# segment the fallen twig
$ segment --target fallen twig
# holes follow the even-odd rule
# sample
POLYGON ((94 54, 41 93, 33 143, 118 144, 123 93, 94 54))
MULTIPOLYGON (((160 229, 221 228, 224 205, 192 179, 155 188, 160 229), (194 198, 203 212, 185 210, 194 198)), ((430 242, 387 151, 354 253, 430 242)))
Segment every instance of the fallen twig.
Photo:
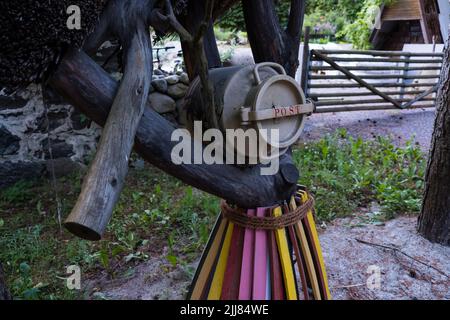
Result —
POLYGON ((415 258, 401 250, 393 246, 391 246, 380 244, 374 243, 367 241, 361 239, 355 238, 356 241, 360 243, 376 247, 378 247, 394 251, 399 253, 425 266, 434 270, 444 276, 448 278, 450 278, 450 276, 441 270, 416 258, 415 258))
POLYGON ((366 283, 362 283, 361 284, 357 284, 345 285, 332 287, 329 289, 346 289, 358 287, 366 286, 366 283))

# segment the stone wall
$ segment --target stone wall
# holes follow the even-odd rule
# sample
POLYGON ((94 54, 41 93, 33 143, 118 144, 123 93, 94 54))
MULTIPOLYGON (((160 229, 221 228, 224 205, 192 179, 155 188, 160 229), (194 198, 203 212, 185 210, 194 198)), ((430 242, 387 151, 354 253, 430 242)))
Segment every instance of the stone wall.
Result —
POLYGON ((187 73, 171 74, 166 74, 159 70, 155 70, 154 73, 151 89, 151 93, 149 97, 150 102, 157 112, 163 115, 169 120, 178 124, 185 124, 181 116, 182 101, 189 87, 189 79, 187 73))
MULTIPOLYGON (((51 168, 55 168, 57 176, 67 174, 84 166, 93 155, 101 132, 101 128, 50 92, 46 92, 46 101, 50 102, 47 111, 44 105, 40 86, 32 85, 9 96, 0 90, 0 188, 10 185, 19 180, 42 176, 48 174, 51 168), (50 158, 50 149, 53 154, 50 158)), ((184 96, 188 88, 189 80, 185 72, 177 75, 166 74, 159 70, 155 70, 149 99, 155 110, 171 121, 175 122, 179 121, 179 110, 181 106, 181 100, 184 96)), ((117 72, 110 72, 119 80, 122 75, 117 72)))
POLYGON ((100 133, 100 128, 75 110, 72 106, 50 99, 48 110, 44 107, 42 95, 40 86, 32 85, 27 88, 16 92, 12 95, 7 95, 3 92, 0 93, 0 188, 7 186, 21 179, 26 179, 47 174, 50 163, 50 149, 54 160, 54 163, 58 176, 72 171, 87 161, 94 150, 100 133))

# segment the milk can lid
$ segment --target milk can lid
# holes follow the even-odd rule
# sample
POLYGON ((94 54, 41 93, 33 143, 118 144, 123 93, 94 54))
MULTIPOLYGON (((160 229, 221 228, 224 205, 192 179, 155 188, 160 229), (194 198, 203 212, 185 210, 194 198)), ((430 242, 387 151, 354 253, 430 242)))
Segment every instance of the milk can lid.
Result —
POLYGON ((279 75, 270 78, 260 83, 252 108, 253 111, 260 114, 267 114, 271 109, 272 115, 269 119, 256 120, 256 125, 262 137, 270 145, 280 149, 288 147, 295 143, 301 135, 305 120, 305 114, 300 112, 298 107, 306 102, 304 94, 295 80, 287 75, 279 75), (272 133, 278 132, 278 138, 272 133))

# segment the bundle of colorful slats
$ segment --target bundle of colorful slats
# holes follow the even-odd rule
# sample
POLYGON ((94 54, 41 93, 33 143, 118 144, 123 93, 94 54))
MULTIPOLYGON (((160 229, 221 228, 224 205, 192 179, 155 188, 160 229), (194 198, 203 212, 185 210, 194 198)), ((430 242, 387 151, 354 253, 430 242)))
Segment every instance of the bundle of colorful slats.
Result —
MULTIPOLYGON (((199 265, 188 295, 188 299, 194 300, 331 300, 326 273, 312 209, 297 222, 282 229, 268 230, 243 227, 232 222, 220 215, 213 230, 199 265)), ((264 217, 270 215, 277 217, 292 211, 303 205, 310 197, 303 187, 299 187, 295 196, 291 198, 290 203, 270 208, 259 208, 255 210, 247 210, 247 215, 251 216, 264 217)))

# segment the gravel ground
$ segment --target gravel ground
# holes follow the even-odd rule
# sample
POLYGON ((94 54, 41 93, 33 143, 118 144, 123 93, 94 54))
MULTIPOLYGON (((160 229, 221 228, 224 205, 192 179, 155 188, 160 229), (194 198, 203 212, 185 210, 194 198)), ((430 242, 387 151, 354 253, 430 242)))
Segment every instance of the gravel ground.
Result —
MULTIPOLYGON (((450 299, 450 248, 430 243, 416 233, 416 217, 401 217, 383 224, 364 224, 371 212, 356 213, 352 218, 338 219, 320 230, 320 237, 328 273, 330 286, 333 298, 337 300, 352 299, 450 299), (369 289, 366 284, 369 277, 368 269, 371 265, 380 270, 380 288, 369 289), (386 249, 376 245, 388 246, 396 249, 386 249), (356 239, 368 242, 373 245, 360 243, 356 239)), ((316 140, 341 128, 345 128, 353 136, 371 140, 377 136, 390 136, 396 145, 401 146, 411 139, 426 152, 429 148, 432 134, 435 113, 434 109, 420 109, 416 110, 398 110, 315 114, 307 119, 302 141, 316 140)), ((112 280, 104 274, 89 282, 90 290, 94 292, 93 297, 112 299, 183 299, 189 282, 188 268, 194 268, 196 264, 185 267, 173 267, 168 264, 164 254, 151 256, 149 260, 138 265, 127 275, 112 280)), ((248 63, 249 49, 244 49, 235 54, 233 64, 248 63)))
MULTIPOLYGON (((409 300, 413 299, 426 300, 450 299, 450 248, 431 243, 416 233, 416 217, 401 217, 383 224, 363 224, 370 212, 352 218, 338 219, 331 224, 320 230, 320 238, 328 274, 330 289, 334 300, 409 300), (369 288, 366 283, 371 280, 369 271, 371 267, 379 270, 379 287, 369 288), (396 248, 395 250, 382 248, 376 245, 382 245, 396 248), (358 242, 357 239, 367 241, 370 245, 358 242)), ((185 267, 171 267, 163 256, 155 256, 135 267, 131 275, 119 277, 112 280, 105 274, 90 282, 89 287, 94 291, 93 298, 119 299, 141 299, 145 300, 162 299, 184 299, 190 279, 185 267)), ((195 268, 195 264, 187 267, 195 268)))
POLYGON ((351 219, 338 219, 321 233, 321 242, 327 267, 331 291, 334 299, 339 300, 347 299, 358 300, 362 299, 377 300, 381 299, 396 300, 402 299, 406 300, 417 299, 421 300, 450 299, 450 248, 431 243, 419 235, 416 230, 416 217, 401 217, 381 225, 360 225, 360 219, 356 217, 351 219), (371 265, 380 270, 380 287, 372 289, 367 288, 367 282, 370 275, 367 270, 371 265), (356 238, 377 245, 386 245, 399 250, 393 250, 358 242, 356 238), (412 257, 405 256, 401 251, 412 257))
MULTIPOLYGON (((358 213, 352 218, 338 219, 321 231, 320 237, 328 272, 331 291, 334 299, 450 299, 450 249, 429 242, 418 235, 415 228, 417 218, 405 217, 398 218, 382 225, 361 224, 370 213, 358 213), (379 289, 368 289, 366 283, 369 276, 367 272, 370 265, 380 267, 381 277, 381 285, 379 289), (361 243, 355 239, 360 239, 371 243, 392 246, 413 257, 409 258, 399 252, 361 243), (425 266, 418 261, 430 265, 425 266)), ((303 136, 304 141, 320 139, 324 134, 333 132, 339 128, 346 128, 350 135, 371 139, 377 136, 391 136, 397 145, 402 145, 411 138, 425 151, 429 148, 433 127, 434 109, 427 110, 350 112, 331 114, 316 114, 308 118, 303 136)), ((96 298, 119 299, 183 299, 189 284, 189 276, 185 267, 172 267, 167 261, 164 253, 160 255, 152 255, 149 260, 136 266, 132 273, 112 280, 107 275, 101 275, 89 284, 96 298)), ((195 268, 195 264, 187 267, 195 268)))
POLYGON ((424 151, 428 150, 430 145, 433 129, 435 114, 435 109, 420 109, 416 110, 392 110, 374 111, 352 112, 314 114, 306 120, 305 130, 301 139, 305 141, 315 140, 319 139, 328 133, 331 133, 340 128, 346 128, 348 133, 355 137, 360 136, 365 139, 372 139, 377 136, 391 136, 395 144, 399 146, 404 145, 405 142, 412 139, 421 146, 424 151))

